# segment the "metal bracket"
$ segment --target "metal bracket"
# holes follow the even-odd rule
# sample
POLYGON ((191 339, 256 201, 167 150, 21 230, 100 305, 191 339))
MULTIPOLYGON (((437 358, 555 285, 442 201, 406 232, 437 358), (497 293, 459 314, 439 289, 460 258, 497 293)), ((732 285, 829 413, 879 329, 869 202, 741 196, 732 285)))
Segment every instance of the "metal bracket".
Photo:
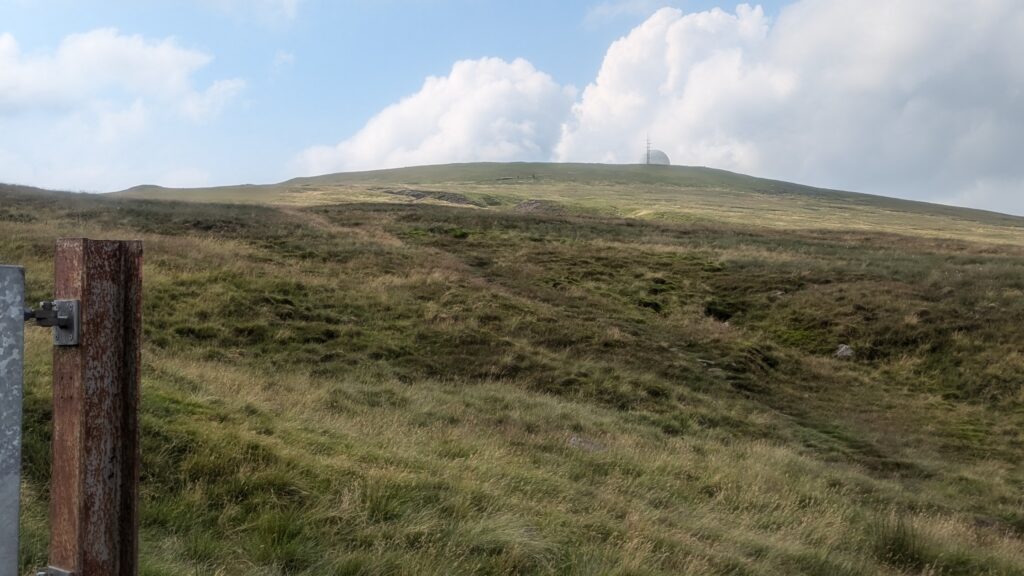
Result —
POLYGON ((73 572, 70 572, 59 568, 51 567, 47 567, 47 568, 37 571, 36 576, 75 576, 73 572))
POLYGON ((27 309, 24 314, 25 321, 35 320, 37 326, 48 327, 53 327, 53 342, 55 346, 75 346, 79 344, 80 330, 80 302, 76 300, 56 300, 40 302, 40 309, 36 310, 27 309))

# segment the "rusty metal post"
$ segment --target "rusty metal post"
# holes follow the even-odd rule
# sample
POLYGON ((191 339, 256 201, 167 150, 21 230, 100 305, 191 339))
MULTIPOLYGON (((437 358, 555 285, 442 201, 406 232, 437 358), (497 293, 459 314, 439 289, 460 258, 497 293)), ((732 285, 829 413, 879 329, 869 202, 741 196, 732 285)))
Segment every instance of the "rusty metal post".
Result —
POLYGON ((0 576, 17 576, 19 572, 18 554, 19 548, 19 522, 21 467, 21 437, 23 389, 24 327, 24 271, 20 267, 0 266, 0 576))
POLYGON ((129 241, 96 241, 85 239, 58 239, 55 266, 55 299, 80 300, 80 344, 54 347, 53 399, 54 403, 50 519, 51 523, 50 566, 78 576, 135 576, 138 572, 138 517, 140 354, 141 334, 142 242, 129 241))

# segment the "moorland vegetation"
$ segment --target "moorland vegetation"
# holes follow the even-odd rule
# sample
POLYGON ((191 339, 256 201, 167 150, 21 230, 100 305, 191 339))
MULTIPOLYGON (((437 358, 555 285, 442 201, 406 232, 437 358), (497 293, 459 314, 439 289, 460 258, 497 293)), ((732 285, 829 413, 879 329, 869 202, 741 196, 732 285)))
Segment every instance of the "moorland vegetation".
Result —
MULTIPOLYGON (((486 574, 733 575, 1016 575, 1024 567, 1024 219, 812 189, 681 167, 652 175, 632 168, 479 165, 351 175, 201 192, 142 188, 111 196, 69 194, 0 186, 0 262, 26 265, 31 301, 50 295, 55 237, 138 238, 145 241, 142 427, 142 575, 486 574), (836 357, 843 344, 853 357, 836 357)), ((48 333, 28 330, 22 567, 26 574, 45 563, 51 403, 48 333)))

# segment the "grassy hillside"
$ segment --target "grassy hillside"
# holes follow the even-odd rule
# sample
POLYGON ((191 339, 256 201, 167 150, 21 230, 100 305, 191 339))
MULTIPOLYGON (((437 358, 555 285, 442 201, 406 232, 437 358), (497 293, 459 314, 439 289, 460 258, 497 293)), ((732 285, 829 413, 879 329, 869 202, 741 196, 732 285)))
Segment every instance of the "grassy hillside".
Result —
POLYGON ((585 164, 479 164, 430 166, 300 178, 273 185, 191 189, 168 189, 144 185, 116 195, 133 198, 307 206, 357 202, 394 203, 418 202, 483 207, 530 207, 539 200, 546 206, 602 215, 688 223, 710 221, 788 229, 835 229, 879 231, 979 241, 1024 243, 1024 219, 1000 214, 854 193, 819 189, 706 168, 585 164))
MULTIPOLYGON (((0 189, 0 261, 27 265, 32 301, 49 295, 55 236, 142 238, 146 243, 143 409, 142 574, 614 574, 618 575, 731 574, 1024 574, 1024 241, 1022 219, 794 187, 699 169, 671 172, 674 182, 631 180, 628 171, 567 166, 577 176, 533 181, 530 165, 494 165, 327 177, 262 188, 252 197, 233 191, 126 193, 247 203, 189 203, 0 189), (855 350, 853 359, 834 356, 843 343, 855 350), (519 181, 491 178, 517 171, 519 181)), ((50 402, 48 334, 30 329, 23 564, 26 572, 45 563, 50 402)))

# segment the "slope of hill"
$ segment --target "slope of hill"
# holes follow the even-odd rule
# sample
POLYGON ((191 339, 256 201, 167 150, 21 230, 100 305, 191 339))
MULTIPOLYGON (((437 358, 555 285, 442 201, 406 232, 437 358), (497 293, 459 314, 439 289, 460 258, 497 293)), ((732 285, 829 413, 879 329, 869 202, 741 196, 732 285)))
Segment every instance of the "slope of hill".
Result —
MULTIPOLYGON (((117 196, 59 195, 0 187, 0 262, 26 264, 32 301, 49 295, 55 236, 141 238, 146 242, 143 404, 142 574, 446 574, 789 575, 1024 574, 1024 245, 1020 218, 801 188, 705 170, 671 171, 674 182, 631 180, 629 170, 568 166, 560 180, 530 165, 489 165, 322 177, 266 187, 208 191, 135 191, 117 196), (124 198, 137 195, 242 202, 223 204, 124 198), (836 357, 840 344, 853 348, 853 358, 836 357)), ((48 334, 32 328, 28 353, 23 564, 25 571, 45 563, 50 407, 48 334)))
POLYGON ((482 207, 508 207, 535 200, 595 214, 684 222, 710 220, 791 229, 837 229, 883 231, 996 242, 1024 242, 1024 218, 982 211, 823 189, 758 178, 707 168, 586 164, 483 163, 419 167, 299 178, 278 184, 191 189, 169 189, 145 185, 115 194, 122 197, 212 202, 263 203, 304 206, 359 202, 404 203, 410 201, 471 205, 482 207))

